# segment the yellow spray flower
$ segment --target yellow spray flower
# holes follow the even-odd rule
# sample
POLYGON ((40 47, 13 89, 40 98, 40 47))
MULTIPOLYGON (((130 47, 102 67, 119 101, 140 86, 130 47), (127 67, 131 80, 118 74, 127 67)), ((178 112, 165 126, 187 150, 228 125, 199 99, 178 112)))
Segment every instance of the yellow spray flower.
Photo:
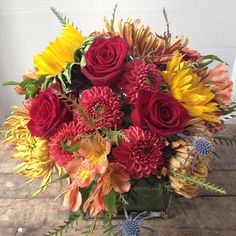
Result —
MULTIPOLYGON (((27 124, 30 119, 28 110, 25 107, 21 106, 18 107, 16 106, 10 117, 6 121, 4 124, 6 130, 6 137, 5 141, 10 142, 14 144, 16 153, 14 153, 12 157, 15 159, 20 159, 22 162, 15 167, 18 173, 23 175, 29 178, 29 183, 37 179, 42 179, 40 186, 41 187, 51 180, 54 163, 53 159, 49 155, 48 145, 48 141, 49 140, 37 137, 33 137, 27 127, 27 124)), ((40 189, 44 190, 45 188, 40 189)))
POLYGON ((68 62, 72 62, 73 60, 73 55, 75 50, 79 47, 80 47, 84 40, 84 38, 79 31, 69 24, 68 23, 62 33, 61 37, 56 38, 55 42, 51 42, 47 48, 40 54, 34 56, 34 65, 40 70, 36 73, 39 75, 45 74, 47 75, 51 75, 55 76, 56 75, 65 67, 68 62))
POLYGON ((194 74, 193 68, 188 67, 188 62, 182 60, 182 56, 175 56, 167 65, 166 70, 162 72, 163 77, 165 81, 168 85, 171 93, 175 98, 177 100, 187 109, 192 117, 197 117, 207 121, 216 121, 216 116, 211 113, 217 110, 217 103, 212 102, 212 100, 215 96, 210 87, 206 87, 201 81, 201 79, 195 72, 194 74))

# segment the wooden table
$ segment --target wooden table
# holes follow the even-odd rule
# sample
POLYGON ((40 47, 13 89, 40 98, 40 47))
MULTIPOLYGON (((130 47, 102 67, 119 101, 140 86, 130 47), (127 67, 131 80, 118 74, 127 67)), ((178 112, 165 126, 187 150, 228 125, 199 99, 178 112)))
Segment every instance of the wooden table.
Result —
MULTIPOLYGON (((187 208, 187 217, 182 214, 173 203, 171 207, 168 220, 160 219, 145 221, 143 225, 152 227, 159 230, 161 236, 210 236, 214 235, 221 236, 232 236, 236 235, 236 146, 225 146, 223 147, 218 147, 218 152, 223 158, 222 162, 216 159, 212 166, 213 171, 208 180, 217 184, 225 188, 227 195, 220 195, 205 191, 201 191, 200 196, 192 200, 184 200, 187 208)), ((34 198, 27 198, 26 195, 36 189, 37 184, 26 184, 24 178, 13 173, 13 169, 17 162, 10 159, 12 152, 12 148, 0 140, 0 219, 0 236, 39 236, 56 226, 62 224, 62 221, 67 218, 67 212, 60 212, 61 201, 52 201, 58 192, 58 188, 55 184, 46 192, 34 198)), ((70 236, 81 235, 79 231, 84 227, 84 223, 80 223, 78 227, 69 231, 66 235, 70 236)), ((236 125, 228 125, 226 131, 228 135, 236 136, 236 125)), ((93 235, 103 235, 103 230, 99 226, 93 235)), ((151 235, 144 232, 142 235, 151 235)))

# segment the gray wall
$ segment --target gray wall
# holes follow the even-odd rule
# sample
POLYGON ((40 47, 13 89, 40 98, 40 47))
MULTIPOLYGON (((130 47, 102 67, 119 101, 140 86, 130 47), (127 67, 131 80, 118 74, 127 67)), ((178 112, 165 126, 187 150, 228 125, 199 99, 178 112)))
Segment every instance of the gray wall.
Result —
MULTIPOLYGON (((155 32, 162 33, 165 29, 165 22, 162 13, 162 8, 166 7, 171 24, 171 31, 173 35, 187 35, 190 40, 189 46, 199 50, 204 54, 210 53, 219 55, 230 64, 229 70, 232 71, 236 49, 236 0, 159 0, 122 0, 54 0, 0 0, 0 81, 14 80, 19 81, 24 71, 33 67, 32 58, 32 54, 39 53, 47 46, 48 42, 60 34, 60 24, 54 16, 49 10, 50 6, 54 6, 64 12, 71 20, 77 24, 85 35, 95 30, 99 30, 103 25, 103 16, 110 17, 114 6, 118 1, 118 8, 117 19, 120 17, 142 18, 144 25, 150 25, 155 32)), ((0 123, 10 112, 10 106, 21 102, 22 97, 15 95, 12 88, 0 88, 0 123)), ((236 64, 234 73, 236 78, 236 64)))

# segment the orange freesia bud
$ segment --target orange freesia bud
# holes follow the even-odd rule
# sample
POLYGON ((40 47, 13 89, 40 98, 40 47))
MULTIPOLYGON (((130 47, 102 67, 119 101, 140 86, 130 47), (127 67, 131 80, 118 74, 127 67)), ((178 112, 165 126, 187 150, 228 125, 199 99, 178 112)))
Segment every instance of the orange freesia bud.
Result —
POLYGON ((27 70, 23 76, 21 77, 24 79, 30 78, 37 79, 41 76, 36 75, 36 72, 39 70, 36 68, 33 69, 35 70, 27 70))
POLYGON ((25 89, 22 87, 18 85, 16 85, 14 89, 15 89, 15 92, 19 95, 24 95, 25 93, 25 89))

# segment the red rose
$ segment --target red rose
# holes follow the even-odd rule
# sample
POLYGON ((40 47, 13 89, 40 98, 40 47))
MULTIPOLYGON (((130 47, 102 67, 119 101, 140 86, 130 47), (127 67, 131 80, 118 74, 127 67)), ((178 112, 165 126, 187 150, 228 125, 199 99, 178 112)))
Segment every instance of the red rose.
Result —
POLYGON ((87 78, 92 81, 93 84, 97 86, 103 86, 107 85, 114 86, 118 81, 124 69, 125 59, 127 55, 128 51, 128 46, 127 42, 123 39, 119 37, 113 37, 108 39, 104 38, 98 38, 94 40, 85 56, 86 63, 86 67, 83 68, 82 71, 87 78))
POLYGON ((31 119, 28 123, 27 126, 33 136, 42 137, 49 137, 62 122, 69 121, 71 120, 71 116, 69 111, 68 108, 65 103, 61 101, 59 97, 53 93, 52 89, 48 88, 40 92, 36 98, 33 102, 31 107, 30 110, 30 115, 31 119))
POLYGON ((188 111, 168 93, 156 92, 145 90, 141 90, 138 95, 135 105, 135 107, 131 114, 131 118, 134 125, 141 127, 150 129, 152 131, 157 133, 161 136, 170 136, 170 135, 183 133, 184 126, 185 126, 189 119, 188 111))

